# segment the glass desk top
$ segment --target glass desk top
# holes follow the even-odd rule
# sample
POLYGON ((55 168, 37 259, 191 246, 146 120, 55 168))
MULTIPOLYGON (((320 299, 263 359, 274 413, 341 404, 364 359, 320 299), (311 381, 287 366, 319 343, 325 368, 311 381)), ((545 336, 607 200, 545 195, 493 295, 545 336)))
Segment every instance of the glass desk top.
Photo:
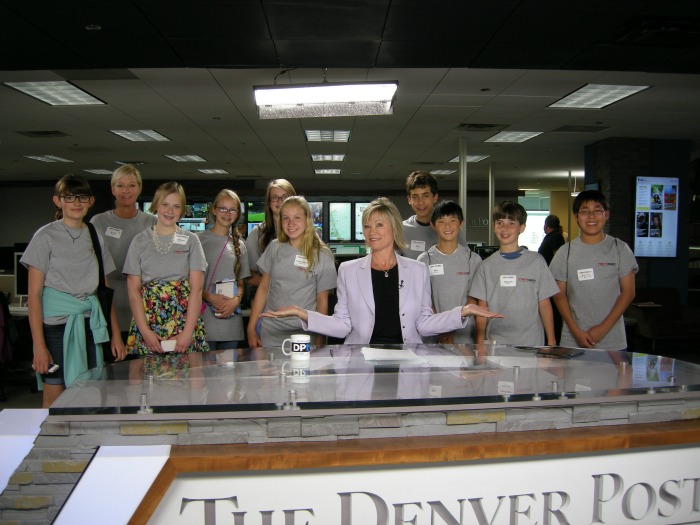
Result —
POLYGON ((279 349, 249 349, 214 351, 202 354, 167 354, 108 365, 85 373, 59 397, 50 410, 50 415, 83 415, 217 413, 216 417, 252 417, 251 412, 269 413, 289 410, 314 411, 336 415, 345 411, 388 412, 400 407, 416 407, 422 410, 503 405, 520 406, 625 401, 633 396, 700 397, 700 366, 671 358, 645 354, 607 351, 497 345, 420 345, 373 348, 360 345, 330 345, 313 348, 309 360, 292 360, 279 349))

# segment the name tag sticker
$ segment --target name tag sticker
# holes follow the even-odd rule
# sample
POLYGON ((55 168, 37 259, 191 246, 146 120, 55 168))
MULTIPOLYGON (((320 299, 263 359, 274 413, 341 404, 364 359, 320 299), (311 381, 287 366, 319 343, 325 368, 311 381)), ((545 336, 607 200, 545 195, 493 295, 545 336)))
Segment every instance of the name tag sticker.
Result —
POLYGON ((173 242, 174 244, 183 245, 187 244, 189 238, 187 235, 179 234, 175 233, 173 238, 173 242))
POLYGON ((501 275, 500 278, 500 286, 503 287, 515 287, 516 285, 516 275, 501 275))
POLYGON ((444 268, 443 264, 433 264, 429 266, 429 272, 431 276, 444 275, 444 268))
POLYGON ((122 231, 121 229, 115 228, 111 226, 107 228, 105 232, 105 236, 112 237, 118 239, 121 237, 122 231))
POLYGON ((295 256, 294 265, 295 267, 304 268, 304 269, 308 267, 308 262, 307 258, 301 255, 297 255, 295 256))
POLYGON ((425 241, 416 240, 412 240, 411 242, 410 249, 413 251, 418 251, 422 252, 425 251, 425 241))
POLYGON ((429 388, 428 397, 433 398, 438 398, 442 397, 442 386, 440 385, 430 385, 429 388))
POLYGON ((577 270, 578 278, 579 281, 593 280, 594 278, 594 273, 593 268, 589 268, 587 269, 581 269, 577 270))
POLYGON ((498 381, 497 389, 499 394, 504 395, 513 395, 515 392, 514 383, 507 381, 498 381))

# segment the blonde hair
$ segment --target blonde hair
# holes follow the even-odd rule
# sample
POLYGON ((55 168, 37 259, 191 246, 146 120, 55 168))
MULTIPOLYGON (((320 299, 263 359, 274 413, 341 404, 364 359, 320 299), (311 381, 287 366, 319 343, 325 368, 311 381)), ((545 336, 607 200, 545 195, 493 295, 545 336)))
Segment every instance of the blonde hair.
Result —
MULTIPOLYGON (((322 240, 317 236, 313 220, 313 216, 309 205, 305 198, 300 196, 290 196, 285 200, 280 209, 280 216, 284 211, 284 209, 290 206, 296 206, 304 212, 306 219, 306 224, 299 250, 306 258, 308 262, 306 273, 308 274, 315 264, 320 258, 320 252, 324 251, 333 257, 332 252, 322 240)), ((278 234, 278 241, 288 243, 290 240, 280 225, 280 230, 278 234)))
POLYGON ((149 213, 156 214, 158 208, 164 199, 171 194, 176 193, 180 196, 181 214, 180 218, 185 215, 186 203, 186 197, 184 189, 180 184, 174 181, 170 181, 162 184, 158 187, 154 194, 153 200, 149 208, 149 213))
POLYGON ((218 205, 221 200, 226 199, 230 199, 236 202, 239 211, 236 219, 232 222, 230 234, 232 238, 232 242, 236 257, 236 261, 234 267, 234 273, 236 281, 239 277, 241 263, 240 262, 241 253, 240 244, 241 237, 237 227, 237 224, 242 214, 240 199, 236 193, 229 189, 223 189, 216 196, 209 210, 210 215, 215 219, 213 211, 218 205))
POLYGON ((130 164, 125 164, 114 170, 111 179, 111 187, 113 188, 120 179, 127 176, 131 176, 134 177, 138 185, 140 192, 142 189, 142 178, 138 169, 130 164))
POLYGON ((393 230, 394 246, 394 250, 401 250, 407 247, 404 239, 402 219, 398 210, 394 204, 387 197, 379 197, 371 202, 363 211, 362 216, 362 225, 366 224, 372 215, 379 215, 387 220, 391 225, 393 230))
POLYGON ((264 222, 259 228, 260 235, 258 241, 258 250, 262 254, 271 241, 277 236, 276 227, 270 205, 270 196, 272 188, 279 188, 283 190, 290 196, 296 195, 296 191, 290 182, 285 179, 274 179, 269 182, 266 190, 265 199, 265 218, 264 222))

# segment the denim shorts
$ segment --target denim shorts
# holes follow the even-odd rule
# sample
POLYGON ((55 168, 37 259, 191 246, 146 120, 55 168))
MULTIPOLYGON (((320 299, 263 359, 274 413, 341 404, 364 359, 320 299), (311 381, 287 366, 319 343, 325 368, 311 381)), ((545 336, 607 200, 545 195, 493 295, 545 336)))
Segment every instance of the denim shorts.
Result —
MULTIPOLYGON (((64 368, 63 337, 66 324, 52 325, 43 324, 43 328, 45 341, 54 363, 59 365, 60 367, 56 372, 48 374, 42 376, 42 381, 47 384, 54 385, 64 385, 64 368)), ((87 349, 80 349, 80 351, 87 351, 88 363, 88 370, 97 367, 95 345, 89 323, 89 318, 85 318, 86 342, 87 349)))

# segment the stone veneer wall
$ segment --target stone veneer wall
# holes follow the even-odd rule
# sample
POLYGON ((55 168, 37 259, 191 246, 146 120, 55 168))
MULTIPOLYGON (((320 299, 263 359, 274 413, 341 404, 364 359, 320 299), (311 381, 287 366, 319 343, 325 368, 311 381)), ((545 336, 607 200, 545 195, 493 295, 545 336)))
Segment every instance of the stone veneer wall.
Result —
POLYGON ((700 398, 672 399, 653 399, 605 404, 588 404, 523 408, 513 407, 435 412, 405 412, 390 414, 311 416, 298 411, 286 412, 284 416, 267 418, 191 420, 174 418, 168 421, 110 421, 107 416, 91 421, 60 421, 50 416, 43 425, 32 450, 13 475, 0 499, 0 525, 49 523, 55 518, 99 446, 200 445, 273 443, 295 441, 327 441, 349 439, 386 438, 543 430, 610 425, 636 424, 700 418, 700 398))

